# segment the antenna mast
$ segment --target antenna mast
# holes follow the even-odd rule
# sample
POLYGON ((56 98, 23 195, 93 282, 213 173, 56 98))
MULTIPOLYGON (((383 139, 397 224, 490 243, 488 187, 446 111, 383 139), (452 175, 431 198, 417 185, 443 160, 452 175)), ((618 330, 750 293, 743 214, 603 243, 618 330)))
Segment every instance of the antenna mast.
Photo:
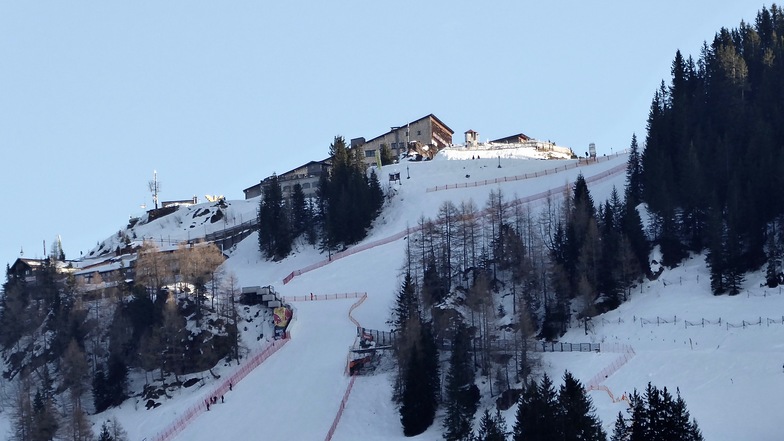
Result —
POLYGON ((158 210, 158 194, 160 190, 160 184, 157 179, 157 172, 158 171, 154 170, 154 179, 148 183, 149 189, 152 193, 154 204, 155 209, 158 210))

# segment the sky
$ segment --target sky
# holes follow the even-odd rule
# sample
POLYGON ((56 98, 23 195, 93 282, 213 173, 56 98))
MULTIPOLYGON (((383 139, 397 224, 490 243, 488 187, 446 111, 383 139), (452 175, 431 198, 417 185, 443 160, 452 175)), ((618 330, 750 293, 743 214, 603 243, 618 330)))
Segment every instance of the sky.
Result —
POLYGON ((0 188, 12 199, 0 222, 0 262, 12 263, 23 251, 25 257, 42 257, 59 234, 67 258, 78 258, 153 204, 148 184, 157 170, 161 200, 204 199, 205 193, 240 200, 243 190, 275 172, 280 174, 312 160, 325 159, 334 136, 371 138, 433 112, 455 132, 454 143, 463 142, 463 132, 473 128, 484 141, 521 132, 584 152, 593 141, 600 155, 627 148, 633 132, 643 139, 649 103, 661 80, 666 79, 676 50, 698 57, 700 46, 722 27, 737 27, 742 19, 750 23, 763 3, 747 0, 718 1, 598 2, 567 1, 557 2, 497 1, 480 6, 470 1, 328 2, 205 2, 201 1, 75 2, 0 2, 0 188))

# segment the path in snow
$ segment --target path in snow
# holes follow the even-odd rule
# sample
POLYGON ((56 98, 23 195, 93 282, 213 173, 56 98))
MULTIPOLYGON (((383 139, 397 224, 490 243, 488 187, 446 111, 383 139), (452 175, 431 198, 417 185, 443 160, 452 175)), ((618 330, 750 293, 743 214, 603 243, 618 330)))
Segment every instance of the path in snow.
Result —
POLYGON ((344 375, 348 349, 354 340, 356 329, 348 318, 348 311, 356 299, 341 300, 297 303, 295 307, 295 319, 290 328, 292 338, 289 343, 246 377, 241 384, 225 396, 226 403, 216 405, 192 422, 176 439, 182 440, 203 439, 278 439, 315 440, 324 439, 331 426, 350 379, 344 375))

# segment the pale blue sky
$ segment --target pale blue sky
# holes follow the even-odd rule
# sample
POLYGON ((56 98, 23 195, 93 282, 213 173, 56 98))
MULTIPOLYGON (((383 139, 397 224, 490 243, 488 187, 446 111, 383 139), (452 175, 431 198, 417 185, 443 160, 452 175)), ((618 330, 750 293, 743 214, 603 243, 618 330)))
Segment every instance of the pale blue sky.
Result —
POLYGON ((26 257, 40 257, 57 235, 61 235, 67 257, 74 258, 125 225, 129 216, 141 214, 140 204, 153 205, 147 186, 155 168, 162 184, 161 200, 218 194, 240 200, 243 189, 274 172, 282 173, 310 160, 324 159, 334 135, 369 138, 433 112, 455 131, 454 142, 462 142, 465 130, 472 129, 491 139, 521 132, 584 152, 593 141, 600 154, 627 148, 633 131, 642 139, 650 100, 661 79, 669 80, 669 66, 677 49, 697 57, 703 40, 710 40, 720 27, 737 27, 742 19, 751 23, 762 3, 748 0, 694 1, 528 1, 266 2, 136 1, 0 1, 0 184, 8 202, 0 223, 0 262, 13 262, 22 247, 26 257))

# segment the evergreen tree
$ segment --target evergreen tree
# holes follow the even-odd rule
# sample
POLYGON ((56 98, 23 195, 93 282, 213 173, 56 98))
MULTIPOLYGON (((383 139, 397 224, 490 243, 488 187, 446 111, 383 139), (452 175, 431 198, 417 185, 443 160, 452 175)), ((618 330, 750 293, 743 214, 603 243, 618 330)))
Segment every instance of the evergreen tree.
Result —
POLYGON ((383 203, 383 196, 380 185, 374 173, 367 177, 360 149, 348 149, 343 138, 338 136, 329 147, 332 161, 332 171, 328 177, 324 175, 320 178, 318 194, 320 201, 321 222, 324 235, 322 247, 328 250, 344 247, 357 242, 365 237, 368 229, 379 212, 383 203))
POLYGON ((117 354, 114 353, 109 355, 106 380, 107 384, 106 392, 108 404, 115 406, 120 405, 127 397, 126 391, 127 387, 128 368, 123 359, 117 354))
POLYGON ((406 274, 398 296, 392 321, 396 328, 395 352, 398 363, 398 372, 393 399, 400 404, 401 422, 407 437, 421 433, 431 425, 434 419, 440 393, 440 383, 437 348, 431 325, 422 321, 418 300, 410 274, 406 274))
POLYGON ((397 332, 401 335, 406 334, 405 326, 409 323, 409 320, 419 315, 419 304, 412 278, 410 273, 406 273, 401 289, 398 294, 396 300, 396 304, 394 312, 393 323, 397 332))
POLYGON ((691 419, 679 392, 674 400, 666 389, 660 390, 649 383, 643 396, 639 395, 636 390, 630 397, 631 412, 630 425, 627 425, 620 414, 616 422, 613 440, 648 441, 702 441, 701 432, 695 420, 691 419))
POLYGON ((292 237, 296 238, 302 234, 307 230, 308 225, 311 221, 307 203, 301 184, 298 182, 294 184, 291 195, 291 229, 292 237))
POLYGON ((404 369, 403 389, 400 408, 401 422, 405 436, 415 436, 424 432, 432 423, 432 418, 428 418, 429 409, 423 396, 426 389, 426 385, 422 373, 422 361, 416 347, 411 347, 408 355, 409 365, 404 369))
MULTIPOLYGON (((601 306, 605 309, 614 309, 620 304, 622 291, 622 271, 621 236, 615 224, 617 218, 614 207, 608 199, 601 210, 602 220, 600 234, 601 255, 598 267, 597 288, 603 297, 601 306)), ((613 188, 613 198, 618 198, 617 191, 613 188)))
POLYGON ((109 431, 109 429, 106 422, 104 422, 101 427, 100 433, 99 434, 98 441, 114 441, 114 439, 111 435, 109 431))
POLYGON ((403 376, 400 412, 404 435, 413 436, 423 433, 433 422, 438 404, 438 394, 440 390, 437 349, 429 325, 422 325, 421 338, 417 344, 411 346, 407 359, 407 364, 403 369, 403 376))
POLYGON ((382 166, 392 164, 394 161, 391 150, 386 144, 380 144, 380 158, 382 166))
POLYGON ((518 401, 518 405, 515 418, 515 422, 513 430, 513 441, 519 441, 532 440, 542 438, 537 436, 539 432, 536 427, 537 423, 537 416, 535 413, 535 407, 540 398, 537 386, 534 380, 525 384, 523 391, 518 401))
POLYGON ((624 420, 623 413, 619 412, 615 422, 614 429, 613 433, 610 439, 612 441, 629 441, 630 437, 630 431, 625 419, 624 420))
POLYGON ((626 203, 636 207, 642 200, 642 185, 643 173, 641 157, 637 140, 636 134, 633 134, 630 146, 629 155, 627 162, 625 195, 626 203))
POLYGON ((549 377, 545 374, 539 385, 532 381, 527 385, 518 403, 513 439, 515 441, 556 441, 564 439, 561 424, 560 411, 555 390, 549 377))
POLYGON ((260 253, 268 259, 279 260, 287 256, 291 250, 292 244, 292 238, 288 215, 286 214, 282 191, 277 177, 274 173, 264 188, 258 211, 258 236, 260 253))
POLYGON ((636 207, 631 205, 626 200, 622 217, 622 230, 623 234, 628 240, 629 245, 642 274, 646 274, 650 273, 650 265, 649 261, 650 245, 643 229, 642 221, 636 207))
POLYGON ((445 388, 446 398, 446 417, 444 421, 444 438, 449 441, 467 440, 472 432, 472 422, 478 405, 479 395, 478 389, 474 382, 474 371, 470 353, 468 331, 462 323, 457 323, 450 358, 450 366, 447 375, 445 388))
POLYGON ((115 417, 110 420, 105 421, 101 426, 98 441, 128 441, 128 437, 127 433, 115 417))
POLYGON ((33 402, 32 413, 32 429, 30 441, 49 441, 53 440, 57 433, 60 426, 57 417, 57 413, 52 401, 52 397, 48 394, 43 393, 38 389, 33 402))
POLYGON ((559 388, 558 399, 560 424, 564 440, 586 440, 602 441, 606 440, 606 435, 602 427, 601 422, 595 414, 595 410, 581 383, 567 371, 563 376, 564 384, 559 388))
POLYGON ((699 252, 707 247, 710 254, 714 293, 736 291, 744 273, 761 267, 769 257, 765 254, 767 225, 784 211, 782 198, 769 198, 784 186, 784 159, 779 140, 784 137, 784 107, 779 92, 784 84, 784 63, 775 54, 784 52, 784 42, 771 36, 781 29, 781 9, 773 5, 770 9, 763 7, 753 25, 742 23, 738 29, 720 29, 709 44, 704 44, 698 62, 677 52, 671 68, 672 80, 669 88, 663 84, 654 94, 649 115, 645 150, 642 156, 643 197, 656 224, 654 240, 661 246, 665 266, 677 265, 689 252, 699 252), (711 217, 719 214, 725 223, 721 231, 711 217))
POLYGON ((108 390, 109 386, 107 383, 106 376, 103 370, 96 370, 93 376, 92 386, 93 398, 93 402, 96 413, 102 412, 111 406, 111 401, 108 390))
POLYGON ((487 408, 484 413, 480 420, 480 424, 478 432, 474 435, 474 441, 506 441, 506 422, 498 409, 493 417, 487 408))

